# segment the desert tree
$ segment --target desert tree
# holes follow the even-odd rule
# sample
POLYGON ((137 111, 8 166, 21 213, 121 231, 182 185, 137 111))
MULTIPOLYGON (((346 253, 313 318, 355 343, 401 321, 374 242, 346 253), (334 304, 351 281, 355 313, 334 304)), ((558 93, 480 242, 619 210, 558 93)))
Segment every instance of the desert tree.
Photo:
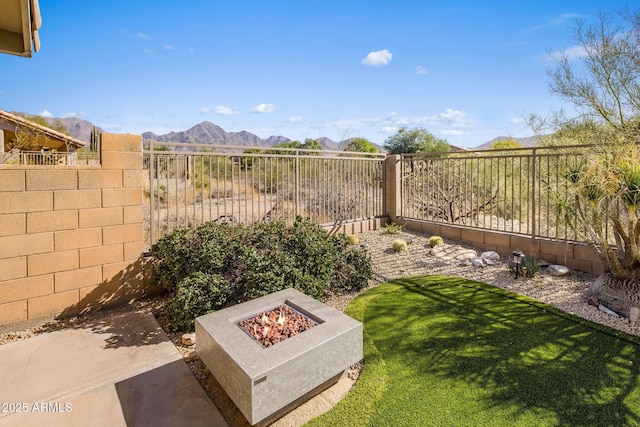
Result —
POLYGON ((437 137, 424 128, 411 128, 401 127, 392 135, 385 140, 384 147, 390 154, 425 154, 448 152, 451 148, 446 140, 437 137))
POLYGON ((599 12, 596 16, 596 24, 588 24, 585 19, 577 20, 573 35, 574 47, 551 55, 557 67, 548 70, 551 91, 571 103, 584 121, 600 122, 616 132, 617 142, 634 141, 638 138, 640 110, 640 13, 626 9, 618 13, 599 12))
MULTIPOLYGON (((343 151, 348 152, 357 152, 371 154, 375 154, 379 151, 377 147, 371 142, 368 139, 360 137, 350 138, 349 142, 344 146, 343 151)), ((348 154, 344 154, 344 156, 348 156, 348 154)))
POLYGON ((596 144, 582 149, 581 155, 565 167, 563 172, 565 188, 557 193, 565 195, 557 200, 569 224, 574 230, 576 235, 592 245, 605 267, 605 271, 591 287, 587 295, 626 315, 631 307, 640 305, 640 154, 637 144, 640 132, 640 14, 626 9, 616 13, 598 12, 594 21, 578 20, 573 33, 573 47, 552 55, 556 67, 548 71, 551 92, 574 105, 577 115, 570 117, 561 112, 555 114, 546 124, 551 124, 551 133, 547 130, 545 139, 549 145, 588 143, 596 144))
POLYGON ((502 150, 515 149, 522 148, 522 145, 514 138, 508 138, 506 139, 502 139, 494 142, 490 145, 490 149, 497 150, 502 150))

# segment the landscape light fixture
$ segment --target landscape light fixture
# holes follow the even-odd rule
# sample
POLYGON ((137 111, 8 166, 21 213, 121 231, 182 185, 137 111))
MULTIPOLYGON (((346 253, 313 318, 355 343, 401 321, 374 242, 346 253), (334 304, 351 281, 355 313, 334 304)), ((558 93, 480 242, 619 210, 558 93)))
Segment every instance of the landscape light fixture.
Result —
POLYGON ((525 256, 522 252, 518 251, 514 251, 513 253, 512 251, 512 260, 513 264, 515 267, 515 279, 517 279, 519 275, 520 268, 525 256))

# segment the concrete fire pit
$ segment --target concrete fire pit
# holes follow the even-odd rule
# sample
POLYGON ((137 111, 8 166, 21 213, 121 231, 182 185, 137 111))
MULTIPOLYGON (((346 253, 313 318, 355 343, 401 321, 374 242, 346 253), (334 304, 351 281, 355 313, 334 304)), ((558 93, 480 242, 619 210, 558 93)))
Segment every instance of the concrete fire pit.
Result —
POLYGON ((351 365, 361 360, 363 356, 362 329, 361 323, 293 289, 288 289, 197 318, 195 325, 198 355, 238 408, 252 425, 273 421, 337 381, 351 365), (238 322, 285 304, 313 320, 318 325, 269 347, 265 347, 240 328, 238 322))

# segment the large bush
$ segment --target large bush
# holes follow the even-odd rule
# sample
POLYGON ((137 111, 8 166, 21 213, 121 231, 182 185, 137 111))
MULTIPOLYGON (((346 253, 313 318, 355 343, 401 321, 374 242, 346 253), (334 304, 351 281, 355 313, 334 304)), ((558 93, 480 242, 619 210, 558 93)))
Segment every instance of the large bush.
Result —
POLYGON ((261 223, 252 227, 222 223, 207 223, 195 229, 178 229, 161 239, 154 249, 154 274, 157 284, 167 289, 169 296, 164 309, 164 316, 171 330, 192 330, 195 317, 222 308, 291 287, 319 300, 327 295, 365 288, 372 276, 371 261, 367 253, 349 244, 345 236, 332 236, 319 226, 298 217, 292 227, 280 222, 261 223))

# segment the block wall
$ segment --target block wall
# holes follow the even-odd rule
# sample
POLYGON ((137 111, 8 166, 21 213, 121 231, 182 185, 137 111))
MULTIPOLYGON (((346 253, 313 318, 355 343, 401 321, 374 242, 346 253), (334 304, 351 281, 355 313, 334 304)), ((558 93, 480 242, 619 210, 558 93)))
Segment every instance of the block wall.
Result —
POLYGON ((598 275, 604 271, 604 266, 592 247, 586 244, 555 241, 550 239, 534 238, 524 235, 513 235, 508 233, 467 228, 446 224, 422 222, 423 221, 397 219, 397 223, 403 224, 409 229, 416 230, 469 244, 480 249, 495 251, 502 255, 507 256, 516 250, 554 264, 564 265, 572 269, 598 275))
POLYGON ((145 294, 145 283, 143 279, 143 209, 142 140, 141 136, 104 134, 102 138, 101 166, 24 166, 0 165, 0 326, 50 317, 65 317, 138 298, 145 294))

